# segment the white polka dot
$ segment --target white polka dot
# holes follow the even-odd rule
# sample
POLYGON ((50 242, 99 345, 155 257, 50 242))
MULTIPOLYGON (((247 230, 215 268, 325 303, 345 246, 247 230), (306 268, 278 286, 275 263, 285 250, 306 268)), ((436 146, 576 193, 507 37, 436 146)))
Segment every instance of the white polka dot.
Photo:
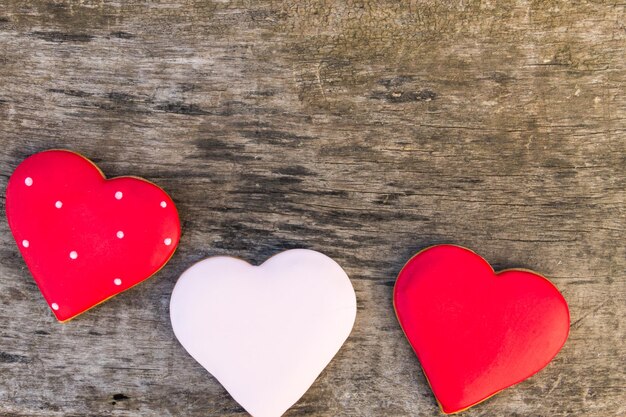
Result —
POLYGON ((71 259, 77 259, 78 255, 76 251, 71 251, 69 255, 71 259))
POLYGON ((55 206, 55 207, 59 209, 62 208, 63 203, 60 201, 56 201, 55 206))
POLYGON ((23 240, 22 243, 23 247, 28 248, 29 246, 29 241, 27 240, 23 240))
POLYGON ((172 243, 172 239, 171 238, 167 238, 164 240, 164 244, 169 246, 172 243))
POLYGON ((122 239, 124 236, 124 232, 122 231, 118 231, 116 234, 116 236, 120 239, 122 239))
POLYGON ((57 303, 52 303, 51 306, 54 311, 55 309, 55 311, 59 309, 59 307, 57 303))
POLYGON ((161 201, 160 205, 162 208, 166 208, 167 207, 167 203, 165 201, 161 201))
POLYGON ((115 194, 115 198, 119 200, 121 200, 123 196, 123 193, 121 191, 117 191, 115 194))
POLYGON ((121 285, 122 281, 120 278, 115 278, 114 280, 114 284, 118 286, 121 285))
POLYGON ((27 177, 25 180, 25 185, 31 187, 33 183, 33 179, 31 177, 27 177))

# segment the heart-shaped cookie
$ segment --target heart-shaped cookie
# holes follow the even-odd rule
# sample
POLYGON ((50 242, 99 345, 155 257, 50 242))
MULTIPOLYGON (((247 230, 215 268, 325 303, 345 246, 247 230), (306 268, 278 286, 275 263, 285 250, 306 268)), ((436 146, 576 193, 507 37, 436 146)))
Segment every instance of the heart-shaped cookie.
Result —
POLYGON ((6 212, 10 228, 26 263, 50 307, 58 320, 66 321, 107 299, 137 284, 157 272, 172 256, 179 241, 180 227, 178 216, 174 203, 164 191, 157 186, 139 178, 121 177, 107 180, 102 173, 91 161, 76 153, 63 150, 52 150, 36 154, 26 159, 16 168, 9 181, 6 194, 6 212))
POLYGON ((542 276, 526 270, 506 270, 496 274, 485 260, 470 250, 452 245, 439 245, 427 249, 414 256, 401 270, 394 288, 394 304, 400 324, 419 359, 422 367, 443 412, 454 413, 475 405, 498 392, 531 376, 547 365, 566 342, 569 330, 569 313, 567 303, 555 286, 542 276))
POLYGON ((187 352, 216 378, 239 404, 255 417, 279 417, 304 394, 342 346, 353 326, 356 314, 356 297, 349 279, 340 266, 329 257, 311 250, 295 249, 275 255, 259 266, 253 266, 242 260, 229 257, 212 257, 197 263, 182 274, 173 291, 170 304, 170 313, 174 333, 187 352))

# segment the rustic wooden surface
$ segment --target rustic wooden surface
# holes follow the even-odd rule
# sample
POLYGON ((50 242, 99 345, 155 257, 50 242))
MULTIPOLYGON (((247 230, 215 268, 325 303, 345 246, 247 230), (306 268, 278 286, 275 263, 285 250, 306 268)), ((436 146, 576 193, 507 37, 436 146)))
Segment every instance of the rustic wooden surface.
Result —
POLYGON ((535 269, 550 277, 568 299, 572 317, 571 335, 564 349, 543 372, 462 414, 466 416, 626 416, 625 334, 626 294, 626 4, 617 1, 563 0, 367 1, 99 1, 3 0, 0 4, 0 178, 3 210, 7 178, 24 157, 48 148, 70 148, 96 161, 108 176, 140 175, 163 186, 177 202, 184 230, 179 251, 157 276, 66 324, 56 323, 18 253, 4 218, 0 224, 0 412, 1 416, 242 416, 246 414, 173 338, 168 315, 169 296, 179 274, 199 259, 216 254, 236 255, 257 263, 286 248, 303 247, 324 251, 344 266, 356 288, 359 314, 351 338, 309 391, 286 415, 291 416, 435 416, 439 412, 422 372, 393 315, 391 295, 396 273, 413 253, 432 244, 451 242, 471 247, 499 268, 520 267, 535 269))

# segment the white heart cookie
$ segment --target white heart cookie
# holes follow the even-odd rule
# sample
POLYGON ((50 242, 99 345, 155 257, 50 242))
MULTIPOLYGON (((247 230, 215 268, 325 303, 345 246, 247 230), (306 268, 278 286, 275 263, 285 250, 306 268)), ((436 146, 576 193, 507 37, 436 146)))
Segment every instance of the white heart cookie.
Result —
POLYGON ((296 249, 286 251, 272 257, 260 266, 254 266, 240 259, 228 257, 212 257, 196 263, 181 275, 172 293, 170 304, 171 321, 175 335, 186 350, 225 387, 232 397, 254 417, 279 417, 304 394, 342 346, 352 329, 356 315, 356 295, 348 277, 341 267, 329 257, 312 250, 296 249))

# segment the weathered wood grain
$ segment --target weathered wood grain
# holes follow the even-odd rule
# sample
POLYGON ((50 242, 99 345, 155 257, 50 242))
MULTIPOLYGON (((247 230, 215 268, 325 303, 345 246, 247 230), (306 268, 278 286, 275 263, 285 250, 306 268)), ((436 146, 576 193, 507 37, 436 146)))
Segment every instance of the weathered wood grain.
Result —
POLYGON ((184 230, 179 251, 157 276, 65 325, 55 322, 19 255, 5 220, 0 223, 0 416, 240 416, 246 414, 175 341, 168 319, 168 298, 178 275, 194 262, 209 255, 228 254, 259 262, 285 248, 304 247, 320 250, 336 259, 351 276, 358 298, 358 319, 348 342, 310 390, 287 415, 350 416, 437 416, 434 398, 392 312, 391 293, 396 274, 412 253, 434 243, 451 242, 474 248, 497 268, 526 267, 545 273, 560 288, 571 306, 571 338, 556 359, 541 373, 462 414, 468 416, 626 416, 625 328, 626 300, 626 16, 624 3, 598 0, 406 1, 73 1, 3 0, 0 6, 0 184, 2 209, 8 176, 24 157, 47 148, 70 148, 96 161, 108 176, 140 175, 163 186, 177 202, 184 230))

